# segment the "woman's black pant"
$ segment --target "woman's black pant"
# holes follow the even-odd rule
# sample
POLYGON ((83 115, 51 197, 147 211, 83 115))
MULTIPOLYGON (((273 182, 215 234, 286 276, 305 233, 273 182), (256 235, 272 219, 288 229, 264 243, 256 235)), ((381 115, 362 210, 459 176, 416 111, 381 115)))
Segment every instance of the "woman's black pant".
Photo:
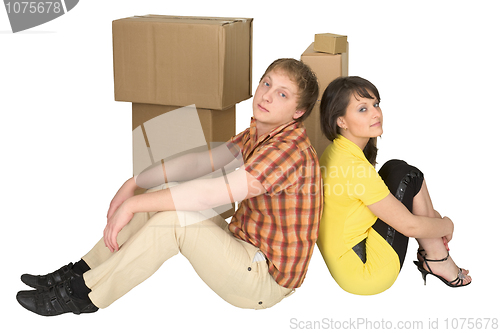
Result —
MULTIPOLYGON (((400 160, 390 160, 383 165, 379 172, 379 174, 393 195, 406 206, 411 213, 413 210, 413 199, 419 192, 423 183, 424 177, 421 171, 417 168, 408 164, 404 161, 400 160)), ((408 243, 408 238, 378 218, 372 227, 378 233, 388 242, 398 255, 401 269, 406 255, 408 243)), ((366 249, 365 240, 353 247, 354 252, 358 255, 363 262, 366 262, 366 249)))

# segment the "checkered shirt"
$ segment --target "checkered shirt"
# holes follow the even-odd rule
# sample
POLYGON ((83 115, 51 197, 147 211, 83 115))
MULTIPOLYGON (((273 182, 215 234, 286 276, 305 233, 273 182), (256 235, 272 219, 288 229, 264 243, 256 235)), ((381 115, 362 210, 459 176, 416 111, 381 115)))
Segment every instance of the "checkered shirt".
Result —
POLYGON ((322 181, 319 164, 316 153, 307 136, 304 125, 300 122, 293 121, 277 128, 266 135, 257 138, 255 119, 252 119, 250 128, 233 137, 230 142, 238 146, 241 151, 245 164, 245 170, 255 177, 268 192, 241 202, 229 226, 229 230, 238 238, 254 245, 266 256, 269 266, 269 271, 277 283, 286 288, 298 288, 304 280, 317 237, 323 202, 322 191, 322 181))

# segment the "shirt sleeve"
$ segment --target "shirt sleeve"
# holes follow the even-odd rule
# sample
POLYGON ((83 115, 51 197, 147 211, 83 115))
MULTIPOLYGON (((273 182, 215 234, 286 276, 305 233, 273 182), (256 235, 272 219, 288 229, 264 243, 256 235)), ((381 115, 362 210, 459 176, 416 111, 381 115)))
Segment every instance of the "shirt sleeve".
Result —
POLYGON ((362 163, 357 165, 352 175, 352 182, 351 195, 360 200, 367 206, 375 203, 385 198, 390 192, 387 186, 373 166, 368 163, 362 163))
POLYGON ((231 138, 230 140, 226 142, 226 145, 229 150, 233 155, 235 157, 237 157, 241 152, 243 148, 244 143, 243 142, 244 138, 248 131, 248 129, 232 137, 231 138))
POLYGON ((269 194, 275 194, 297 183, 298 178, 301 177, 301 170, 303 162, 303 154, 297 154, 298 147, 292 144, 287 147, 271 145, 264 146, 254 153, 254 155, 247 160, 245 164, 245 170, 257 179, 263 186, 269 194))

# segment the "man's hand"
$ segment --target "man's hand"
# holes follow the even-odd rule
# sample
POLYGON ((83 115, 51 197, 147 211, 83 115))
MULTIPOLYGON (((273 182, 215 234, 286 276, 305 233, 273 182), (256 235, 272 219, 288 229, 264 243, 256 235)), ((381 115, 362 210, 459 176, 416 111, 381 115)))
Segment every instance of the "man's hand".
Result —
POLYGON ((114 212, 112 216, 109 218, 106 226, 103 233, 103 239, 106 246, 111 252, 119 251, 119 246, 117 242, 117 238, 118 234, 126 224, 128 224, 132 218, 134 214, 127 208, 126 202, 123 202, 114 212))
POLYGON ((107 216, 108 222, 118 208, 128 199, 133 196, 134 196, 134 192, 137 187, 134 178, 131 178, 126 181, 118 191, 114 197, 111 202, 108 211, 107 216))

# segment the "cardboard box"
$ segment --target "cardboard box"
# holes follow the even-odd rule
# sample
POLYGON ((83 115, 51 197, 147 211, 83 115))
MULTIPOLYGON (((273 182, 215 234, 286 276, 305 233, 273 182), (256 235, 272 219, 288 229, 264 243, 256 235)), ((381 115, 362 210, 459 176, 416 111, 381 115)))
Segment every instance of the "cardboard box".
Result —
POLYGON ((347 36, 328 33, 322 34, 316 34, 314 44, 314 51, 335 54, 343 53, 347 52, 347 36))
MULTIPOLYGON (((133 154, 133 165, 134 175, 138 175, 146 168, 166 158, 191 151, 205 151, 215 143, 225 142, 236 134, 236 121, 235 106, 222 110, 215 110, 195 108, 194 106, 181 108, 174 106, 157 105, 151 104, 132 103, 133 154)), ((217 211, 224 218, 231 217, 234 213, 234 205, 229 205, 224 210, 217 211)), ((142 193, 146 190, 138 190, 136 194, 142 193)))
POLYGON ((236 117, 234 105, 226 110, 215 110, 196 108, 191 109, 196 111, 194 115, 190 115, 185 112, 174 118, 167 118, 162 116, 170 116, 169 112, 180 110, 178 106, 171 106, 148 104, 132 103, 132 121, 134 148, 133 147, 134 176, 153 163, 161 159, 193 149, 205 149, 215 142, 225 142, 236 134, 236 117), (143 137, 148 151, 141 151, 137 136, 143 137))
POLYGON ((319 157, 320 158, 325 149, 331 142, 323 134, 321 130, 320 119, 320 113, 319 108, 324 91, 331 81, 340 76, 348 76, 348 46, 345 53, 339 54, 333 54, 318 52, 314 52, 314 42, 302 53, 301 60, 308 65, 315 73, 318 79, 319 89, 319 98, 312 112, 304 122, 308 136, 319 157))
POLYGON ((251 70, 252 56, 252 19, 242 18, 188 17, 151 15, 120 19, 112 22, 115 93, 115 100, 139 103, 184 106, 195 104, 198 108, 224 110, 252 96, 251 70))

